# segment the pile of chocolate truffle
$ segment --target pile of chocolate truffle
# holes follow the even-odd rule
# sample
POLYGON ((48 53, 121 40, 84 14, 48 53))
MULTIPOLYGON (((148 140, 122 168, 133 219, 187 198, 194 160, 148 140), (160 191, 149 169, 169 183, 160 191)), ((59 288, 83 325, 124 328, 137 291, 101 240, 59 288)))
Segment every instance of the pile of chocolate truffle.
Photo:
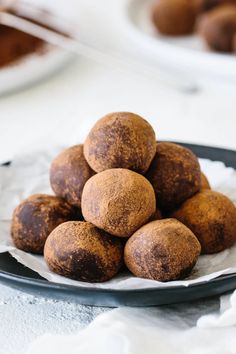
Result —
POLYGON ((211 190, 207 179, 201 172, 198 160, 192 151, 182 146, 167 142, 157 142, 154 130, 146 120, 135 114, 126 112, 110 113, 98 121, 89 133, 83 145, 72 146, 61 153, 52 162, 50 172, 51 187, 57 196, 40 194, 34 195, 23 201, 14 211, 11 230, 13 241, 17 247, 27 252, 43 254, 50 270, 58 274, 77 280, 91 282, 104 282, 115 276, 123 268, 123 262, 132 274, 139 277, 162 281, 181 279, 189 275, 197 261, 200 253, 209 254, 219 252, 233 245, 236 240, 236 206, 225 196, 211 190))
POLYGON ((197 32, 202 37, 209 48, 217 52, 236 53, 236 0, 155 0, 152 12, 152 16, 153 22, 159 32, 165 35, 175 36, 188 35, 197 32))

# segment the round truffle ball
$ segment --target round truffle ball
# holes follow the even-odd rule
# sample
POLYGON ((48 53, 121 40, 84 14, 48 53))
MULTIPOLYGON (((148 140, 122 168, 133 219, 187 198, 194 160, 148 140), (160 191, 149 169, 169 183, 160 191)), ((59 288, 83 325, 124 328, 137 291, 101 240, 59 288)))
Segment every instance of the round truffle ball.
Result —
POLYGON ((89 282, 103 282, 108 280, 117 274, 123 263, 123 247, 121 239, 111 236, 102 230, 87 222, 72 222, 74 221, 61 224, 50 234, 45 244, 44 252, 44 256, 49 268, 54 272, 72 279, 89 282))
POLYGON ((42 254, 46 239, 53 229, 63 222, 77 218, 75 209, 61 198, 43 194, 35 194, 22 201, 15 209, 13 215, 11 226, 11 232, 12 238, 16 247, 27 252, 42 254))
POLYGON ((201 250, 200 244, 195 236, 186 226, 174 219, 164 219, 166 220, 153 221, 143 226, 130 237, 125 246, 124 255, 125 264, 132 273, 138 277, 151 279, 161 281, 168 281, 182 279, 189 275, 197 260, 201 250))
POLYGON ((161 34, 173 36, 187 35, 193 32, 194 27, 195 23, 195 12, 194 7, 191 1, 187 0, 157 0, 153 8, 152 13, 153 22, 156 27, 161 34))
POLYGON ((209 48, 216 51, 221 52, 233 52, 234 43, 234 38, 236 34, 236 5, 225 5, 216 8, 209 12, 204 15, 199 23, 198 29, 199 33, 205 41, 209 48))
POLYGON ((231 200, 222 194, 220 193, 208 190, 204 190, 194 196, 181 205, 182 206, 171 215, 191 229, 198 239, 201 244, 202 249, 202 253, 209 254, 216 253, 232 246, 236 240, 236 208, 231 200))
POLYGON ((51 186, 56 195, 62 197, 69 203, 77 207, 81 207, 81 197, 84 186, 86 182, 94 173, 88 164, 84 157, 83 152, 83 145, 75 145, 65 150, 61 153, 53 160, 50 171, 50 180, 51 186))
POLYGON ((172 210, 176 208, 180 204, 200 190, 201 182, 201 174, 198 160, 191 150, 176 144, 164 142, 157 144, 156 154, 146 175, 146 176, 153 186, 156 194, 157 202, 158 207, 164 212, 172 210))
POLYGON ((200 190, 211 189, 210 183, 209 182, 206 176, 202 171, 201 173, 201 186, 200 190))
POLYGON ((97 227, 102 229, 113 235, 121 237, 128 237, 141 226, 146 223, 155 211, 156 207, 155 193, 152 186, 146 178, 132 171, 125 169, 110 169, 97 174, 92 177, 86 182, 82 195, 82 213, 86 221, 93 223, 97 227))
POLYGON ((97 172, 113 168, 126 168, 144 174, 147 170, 155 154, 156 141, 154 131, 149 123, 141 117, 135 114, 126 112, 110 113, 97 122, 90 132, 84 144, 84 154, 87 161, 93 170, 97 172))

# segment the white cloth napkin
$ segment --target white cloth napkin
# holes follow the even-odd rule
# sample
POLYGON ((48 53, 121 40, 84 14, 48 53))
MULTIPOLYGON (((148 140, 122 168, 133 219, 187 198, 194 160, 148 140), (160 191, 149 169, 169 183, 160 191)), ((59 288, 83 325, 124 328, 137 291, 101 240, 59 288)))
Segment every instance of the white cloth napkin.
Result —
POLYGON ((30 347, 28 354, 65 354, 69 353, 80 354, 199 354, 236 354, 236 291, 231 295, 226 295, 221 297, 219 306, 209 314, 203 315, 212 307, 211 300, 207 300, 190 304, 183 304, 154 308, 141 309, 135 308, 121 308, 109 311, 99 316, 86 328, 73 335, 67 336, 46 334, 35 341, 30 347))

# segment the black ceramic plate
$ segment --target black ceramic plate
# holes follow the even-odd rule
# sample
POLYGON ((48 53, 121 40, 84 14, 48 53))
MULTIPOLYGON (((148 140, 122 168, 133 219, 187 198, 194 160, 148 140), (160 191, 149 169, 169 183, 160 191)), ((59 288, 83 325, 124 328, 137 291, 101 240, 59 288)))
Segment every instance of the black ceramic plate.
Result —
MULTIPOLYGON (((42 278, 36 273, 20 264, 7 253, 0 254, 0 281, 5 284, 17 289, 30 293, 62 300, 77 302, 82 304, 113 307, 114 306, 147 306, 168 304, 189 301, 208 297, 218 295, 236 288, 236 274, 229 275, 225 275, 210 281, 185 287, 181 286, 175 287, 167 287, 159 289, 154 289, 150 288, 139 290, 115 290, 83 288, 60 284, 52 283, 42 278)), ((224 149, 196 145, 182 144, 193 150, 199 157, 206 158, 213 160, 222 161, 227 165, 236 169, 236 152, 224 149)))

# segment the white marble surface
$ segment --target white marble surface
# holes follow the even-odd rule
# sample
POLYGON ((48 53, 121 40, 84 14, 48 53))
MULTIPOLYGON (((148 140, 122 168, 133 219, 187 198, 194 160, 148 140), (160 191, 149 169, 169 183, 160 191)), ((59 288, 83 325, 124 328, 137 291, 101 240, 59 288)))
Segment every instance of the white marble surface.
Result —
POLYGON ((67 334, 76 332, 88 324, 99 314, 105 311, 105 308, 91 307, 71 303, 52 300, 28 295, 13 289, 0 285, 0 319, 1 323, 0 328, 0 354, 25 354, 29 344, 39 336, 46 333, 63 334, 67 334))
MULTIPOLYGON (((31 150, 37 150, 55 145, 73 144, 82 140, 95 120, 106 113, 119 110, 133 111, 147 118, 154 125, 159 139, 167 139, 199 143, 236 149, 235 128, 236 107, 235 102, 236 92, 225 91, 219 88, 205 89, 195 94, 184 94, 159 85, 158 81, 119 72, 86 60, 79 57, 76 61, 56 76, 52 77, 36 86, 6 97, 0 97, 0 162, 14 158, 15 154, 31 150)), ((32 297, 0 285, 0 354, 24 354, 29 343, 37 336, 46 332, 71 333, 90 321, 102 310, 32 297)), ((136 58, 144 58, 141 48, 134 47, 127 39, 119 23, 118 0, 76 0, 77 11, 73 15, 79 19, 81 30, 81 39, 109 50, 135 53, 136 58)), ((125 1, 120 0, 120 6, 125 1)))

